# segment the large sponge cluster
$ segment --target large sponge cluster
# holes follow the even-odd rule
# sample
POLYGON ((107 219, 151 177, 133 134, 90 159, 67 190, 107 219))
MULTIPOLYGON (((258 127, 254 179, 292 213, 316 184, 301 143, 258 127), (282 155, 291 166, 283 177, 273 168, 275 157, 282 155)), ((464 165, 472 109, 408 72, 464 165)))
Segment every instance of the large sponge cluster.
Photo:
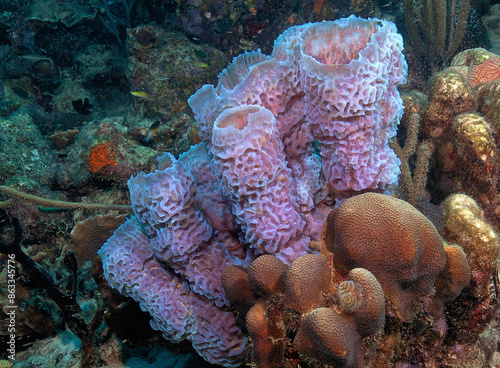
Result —
POLYGON ((396 128, 404 108, 396 86, 406 80, 407 66, 402 53, 403 42, 393 23, 376 19, 363 19, 353 16, 333 22, 312 23, 289 28, 277 39, 271 56, 266 56, 257 51, 238 56, 228 68, 219 75, 218 86, 205 85, 196 93, 188 101, 195 114, 202 140, 209 143, 213 138, 217 118, 228 109, 249 105, 260 105, 275 117, 279 138, 284 144, 284 150, 294 175, 293 185, 303 193, 301 204, 309 206, 314 194, 321 186, 317 186, 318 173, 321 169, 329 188, 339 201, 367 189, 390 193, 396 184, 399 171, 399 160, 387 143, 396 134, 396 128), (316 158, 311 143, 315 139, 319 144, 321 162, 316 158), (304 172, 308 174, 310 181, 303 177, 304 172))
POLYGON ((235 361, 240 355, 245 355, 248 348, 246 338, 242 336, 233 314, 218 307, 209 299, 192 291, 188 282, 181 277, 166 271, 161 262, 152 252, 149 241, 136 218, 131 218, 123 224, 100 250, 100 254, 106 254, 102 257, 104 273, 110 285, 118 290, 123 294, 130 296, 140 303, 142 309, 149 312, 152 316, 151 325, 154 329, 160 330, 165 338, 174 342, 179 342, 185 339, 192 341, 194 349, 209 361, 218 362, 227 366, 238 366, 235 361), (218 320, 216 325, 211 320, 218 320))

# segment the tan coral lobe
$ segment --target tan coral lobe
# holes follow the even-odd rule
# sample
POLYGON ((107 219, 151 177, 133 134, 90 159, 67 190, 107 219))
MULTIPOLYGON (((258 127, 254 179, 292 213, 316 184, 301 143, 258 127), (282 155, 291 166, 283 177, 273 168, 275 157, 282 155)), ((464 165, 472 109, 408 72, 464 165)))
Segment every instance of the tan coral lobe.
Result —
POLYGON ((250 310, 246 317, 246 323, 253 345, 253 360, 258 367, 273 368, 281 368, 283 361, 284 339, 284 330, 269 323, 267 319, 267 302, 261 298, 250 310))
POLYGON ((325 364, 331 365, 335 367, 361 367, 362 355, 361 340, 356 332, 356 326, 354 320, 329 308, 317 308, 303 319, 294 341, 294 344, 300 352, 325 364))
POLYGON ((456 167, 462 180, 473 193, 481 192, 492 193, 496 191, 496 185, 498 181, 498 171, 500 160, 499 154, 490 124, 481 114, 473 112, 457 115, 454 119, 451 127, 456 155, 456 167))
POLYGON ((289 267, 276 257, 271 255, 262 255, 253 262, 248 269, 248 280, 251 286, 253 292, 257 295, 266 297, 275 292, 284 292, 284 280, 283 275, 289 267))
POLYGON ((496 266, 500 248, 500 241, 498 236, 493 227, 484 220, 482 212, 480 208, 474 199, 464 194, 455 194, 446 199, 443 205, 441 234, 450 243, 455 243, 461 246, 466 255, 472 274, 473 292, 478 297, 484 297, 489 294, 489 280, 496 270, 496 266))
POLYGON ((326 260, 319 255, 307 254, 293 261, 286 273, 285 292, 285 308, 294 310, 302 313, 306 313, 321 305, 324 292, 328 291, 331 287, 331 271, 326 260))
POLYGON ((445 244, 444 247, 447 261, 444 270, 440 273, 436 279, 435 286, 436 292, 432 299, 432 303, 430 311, 434 318, 439 318, 443 316, 444 308, 444 304, 456 298, 461 293, 463 289, 469 285, 471 277, 471 272, 466 255, 461 247, 457 245, 451 245, 445 244))
POLYGON ((439 137, 447 132, 452 122, 454 116, 460 113, 474 110, 477 106, 477 104, 472 87, 462 75, 455 71, 445 70, 434 75, 429 82, 429 103, 422 115, 422 122, 421 133, 431 137, 439 137))
POLYGON ((244 268, 235 265, 231 265, 224 270, 221 277, 221 282, 224 289, 225 296, 231 303, 233 305, 244 314, 250 309, 255 302, 253 294, 248 281, 247 272, 244 268))
POLYGON ((366 269, 362 268, 354 268, 349 273, 349 280, 352 281, 358 300, 356 308, 351 311, 356 322, 358 332, 362 338, 372 335, 379 331, 383 327, 385 320, 385 299, 382 287, 374 275, 366 269))

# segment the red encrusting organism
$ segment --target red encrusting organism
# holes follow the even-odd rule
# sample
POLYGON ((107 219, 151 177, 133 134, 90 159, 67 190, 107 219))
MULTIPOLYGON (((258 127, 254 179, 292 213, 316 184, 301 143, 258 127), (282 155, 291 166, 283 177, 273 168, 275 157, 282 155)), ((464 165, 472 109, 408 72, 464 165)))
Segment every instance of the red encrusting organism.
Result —
POLYGON ((93 173, 98 173, 104 168, 108 166, 116 166, 116 156, 111 142, 99 144, 90 148, 90 151, 87 157, 87 162, 89 171, 93 173))

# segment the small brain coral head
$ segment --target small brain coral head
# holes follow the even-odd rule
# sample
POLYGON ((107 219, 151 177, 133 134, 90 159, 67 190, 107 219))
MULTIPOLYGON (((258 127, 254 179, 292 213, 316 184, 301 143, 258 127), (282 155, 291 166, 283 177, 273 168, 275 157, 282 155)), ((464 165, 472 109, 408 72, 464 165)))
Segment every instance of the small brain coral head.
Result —
POLYGON ((433 224, 421 213, 407 202, 385 195, 374 193, 365 193, 348 199, 328 215, 325 233, 325 242, 328 249, 334 253, 334 267, 347 271, 360 267, 369 270, 381 284, 385 296, 401 318, 409 320, 413 303, 416 299, 427 294, 433 288, 436 277, 444 268, 446 259, 441 238, 433 224))
POLYGON ((299 352, 322 363, 331 365, 335 367, 361 367, 362 357, 362 351, 361 340, 356 330, 355 320, 330 308, 317 308, 302 319, 299 329, 294 340, 294 344, 299 352))
POLYGON ((319 255, 307 254, 293 261, 286 273, 285 290, 285 308, 293 310, 302 313, 306 313, 321 305, 323 300, 323 293, 327 292, 332 287, 331 282, 331 270, 327 261, 319 255))
POLYGON ((444 311, 444 304, 456 298, 461 293, 463 289, 469 285, 471 277, 471 272, 466 255, 461 247, 457 245, 447 245, 446 242, 444 248, 447 261, 444 269, 438 276, 435 283, 436 292, 432 299, 432 302, 430 310, 435 319, 442 318, 444 311))
POLYGON ((247 271, 242 267, 234 265, 231 265, 222 272, 221 281, 226 297, 231 303, 235 307, 244 315, 245 315, 255 302, 254 297, 248 279, 247 271))
POLYGON ((263 299, 259 299, 255 305, 251 308, 246 317, 246 324, 249 334, 252 339, 253 349, 253 362, 260 368, 279 368, 283 366, 284 336, 284 329, 268 322, 267 313, 267 301, 263 299))
POLYGON ((262 255, 252 262, 252 263, 248 270, 248 280, 251 286, 252 291, 258 296, 268 297, 270 295, 275 292, 284 292, 284 276, 288 266, 275 256, 269 255, 262 255))

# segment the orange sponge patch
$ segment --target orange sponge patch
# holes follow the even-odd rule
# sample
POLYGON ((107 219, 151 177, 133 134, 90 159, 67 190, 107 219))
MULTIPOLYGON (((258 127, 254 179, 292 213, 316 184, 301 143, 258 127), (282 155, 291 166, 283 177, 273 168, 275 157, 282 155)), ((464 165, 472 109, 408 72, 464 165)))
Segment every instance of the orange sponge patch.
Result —
POLYGON ((106 143, 102 143, 95 146, 91 147, 90 151, 87 157, 87 160, 89 171, 93 173, 98 173, 104 168, 108 166, 116 166, 116 156, 111 141, 106 143))

